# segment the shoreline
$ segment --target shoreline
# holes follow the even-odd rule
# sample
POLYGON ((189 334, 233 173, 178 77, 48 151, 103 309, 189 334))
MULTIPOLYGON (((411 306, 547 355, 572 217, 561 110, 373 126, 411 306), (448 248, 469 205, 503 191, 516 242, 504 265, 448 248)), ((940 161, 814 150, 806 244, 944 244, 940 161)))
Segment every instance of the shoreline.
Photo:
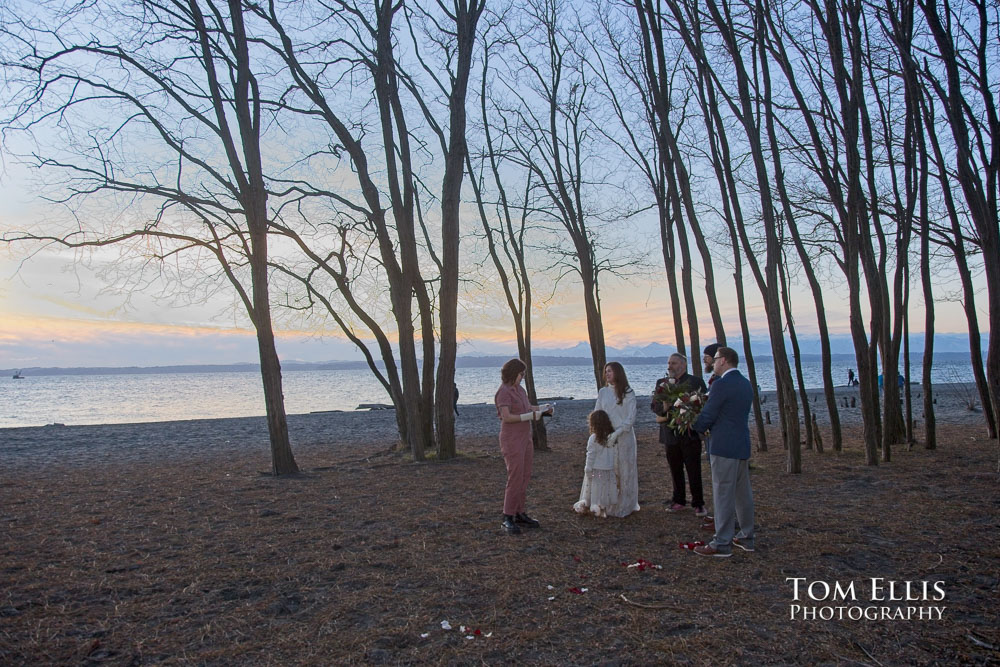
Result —
MULTIPOLYGON (((101 456, 132 462, 237 455, 258 451, 262 464, 270 461, 270 445, 265 417, 259 416, 93 425, 73 425, 0 428, 0 466, 88 465, 101 456)), ((389 449, 398 444, 395 413, 390 409, 359 411, 334 411, 288 415, 289 434, 294 454, 307 458, 318 450, 389 449)), ((937 384, 935 414, 938 424, 974 426, 984 424, 981 408, 972 412, 965 407, 969 397, 978 398, 974 384, 937 384)), ((585 442, 587 415, 593 407, 592 399, 557 400, 556 415, 547 422, 551 436, 575 438, 585 442)), ((459 404, 459 415, 456 419, 456 435, 461 450, 463 440, 496 436, 498 429, 493 406, 485 403, 459 404)), ((846 427, 861 425, 858 387, 836 387, 841 423, 846 427)), ((640 442, 655 443, 657 430, 647 395, 638 395, 636 429, 640 442)), ((827 428, 830 423, 822 390, 806 390, 818 424, 827 428)), ((772 424, 777 424, 777 403, 774 391, 761 392, 762 411, 770 412, 772 424)), ((913 412, 917 433, 923 427, 921 389, 913 387, 913 412)))

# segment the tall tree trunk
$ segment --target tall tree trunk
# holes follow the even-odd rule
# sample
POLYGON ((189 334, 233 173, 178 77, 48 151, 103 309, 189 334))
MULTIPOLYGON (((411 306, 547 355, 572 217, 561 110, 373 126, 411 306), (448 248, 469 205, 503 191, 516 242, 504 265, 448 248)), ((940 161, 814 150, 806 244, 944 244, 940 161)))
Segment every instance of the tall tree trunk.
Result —
POLYGON ((879 397, 874 349, 869 343, 863 320, 861 305, 861 287, 860 262, 868 240, 862 238, 867 211, 861 182, 862 160, 858 147, 861 142, 860 115, 861 99, 864 93, 860 54, 861 46, 860 22, 861 0, 844 0, 843 5, 848 32, 842 33, 840 19, 841 4, 832 0, 825 0, 825 11, 816 0, 809 3, 823 27, 840 105, 846 161, 847 195, 844 207, 843 232, 845 243, 845 269, 849 297, 850 325, 858 372, 866 461, 867 465, 878 465, 878 449, 880 430, 879 397), (843 44, 845 36, 851 53, 851 72, 848 73, 843 44))
MULTIPOLYGON (((668 191, 680 198, 673 201, 683 264, 684 291, 688 314, 689 333, 692 341, 691 360, 697 359, 700 351, 700 335, 697 322, 697 307, 691 287, 691 262, 690 251, 681 213, 682 205, 702 259, 706 283, 706 296, 718 343, 725 346, 726 337, 716 294, 711 255, 695 210, 689 175, 671 123, 670 82, 675 74, 668 66, 662 30, 664 24, 662 12, 648 0, 635 0, 634 4, 639 21, 644 59, 644 70, 654 113, 660 130, 656 134, 657 146, 664 172, 669 183, 668 191)), ((694 363, 694 375, 702 377, 702 366, 694 363)))
POLYGON ((739 119, 748 141, 758 184, 765 233, 766 249, 765 278, 762 293, 771 343, 783 430, 789 447, 788 472, 801 473, 801 448, 797 405, 783 332, 780 299, 778 291, 777 263, 780 259, 774 207, 769 186, 770 180, 761 144, 760 129, 755 120, 753 95, 750 90, 750 82, 742 57, 735 30, 730 20, 723 16, 715 0, 708 0, 707 5, 713 21, 719 30, 733 63, 737 79, 738 99, 734 101, 727 96, 730 106, 739 119))
MULTIPOLYGON (((726 336, 717 297, 711 255, 696 213, 689 174, 683 160, 683 155, 669 124, 669 116, 662 119, 664 129, 663 134, 668 139, 669 147, 663 154, 671 160, 668 175, 674 178, 680 199, 702 260, 702 265, 705 278, 705 293, 718 345, 726 346, 726 336)), ((696 313, 696 304, 689 306, 689 326, 691 326, 692 350, 691 356, 692 360, 698 357, 701 351, 696 313), (690 325, 693 315, 695 323, 690 325)), ((689 266, 691 260, 686 233, 681 224, 680 239, 682 246, 682 252, 687 251, 685 259, 689 266)), ((702 373, 700 364, 695 364, 696 376, 701 377, 702 373)), ((680 225, 681 218, 677 218, 680 225)))
POLYGON ((439 294, 440 352, 438 360, 435 407, 439 459, 450 459, 456 455, 454 402, 455 370, 457 351, 457 312, 459 277, 460 215, 460 198, 467 153, 466 130, 467 124, 466 101, 478 20, 485 0, 458 0, 453 3, 457 49, 456 69, 448 102, 449 112, 449 138, 446 151, 441 204, 441 281, 439 294))
POLYGON ((607 362, 605 342, 598 290, 598 282, 594 271, 593 260, 589 253, 589 244, 586 250, 578 247, 580 265, 583 278, 583 292, 588 331, 588 339, 590 344, 592 361, 596 384, 598 391, 604 384, 604 368, 607 362))
POLYGON ((909 317, 909 273, 907 269, 907 283, 906 296, 903 303, 903 309, 906 314, 904 321, 903 339, 904 383, 904 393, 906 440, 909 450, 914 442, 914 428, 912 404, 911 377, 910 346, 909 317))
POLYGON ((292 474, 299 471, 291 449, 283 397, 281 371, 273 333, 268 292, 266 234, 264 225, 251 223, 251 258, 252 288, 254 308, 253 319, 256 331, 272 458, 272 468, 275 475, 292 474))
MULTIPOLYGON (((782 31, 775 21, 775 12, 765 12, 764 17, 767 22, 771 36, 770 44, 776 55, 775 61, 785 75, 789 89, 795 97, 804 123, 808 130, 818 163, 817 173, 828 191, 831 200, 840 217, 842 227, 846 228, 848 221, 844 192, 839 179, 839 170, 834 168, 827 154, 829 147, 823 140, 813 116, 809 102, 797 84, 795 72, 791 65, 794 60, 787 55, 782 38, 782 31)), ((843 441, 842 432, 832 374, 832 355, 829 332, 822 290, 799 232, 794 215, 787 209, 788 226, 813 293, 821 344, 824 385, 824 392, 830 417, 834 451, 841 452, 843 441)), ((772 152, 776 165, 780 165, 781 152, 772 140, 772 152)), ((822 20, 822 11, 818 5, 812 4, 813 11, 822 20)), ((839 52, 839 44, 830 58, 837 59, 839 52)), ((777 166, 775 176, 782 176, 781 167, 777 166)), ((779 182, 779 192, 783 190, 783 176, 779 182)), ((845 261, 840 264, 846 273, 848 269, 845 261)), ((773 137, 776 133, 772 130, 768 134, 773 137)), ((849 253, 845 246, 844 251, 845 256, 849 253)), ((787 195, 781 199, 787 201, 787 195)))
POLYGON ((782 299, 794 361, 795 373, 803 409, 803 417, 806 431, 805 450, 813 450, 814 438, 812 416, 802 370, 800 349, 798 343, 790 301, 788 294, 788 283, 783 260, 779 265, 779 279, 781 283, 781 289, 782 299))
MULTIPOLYGON (((970 350, 970 363, 983 410, 988 436, 992 438, 997 438, 997 416, 994 412, 984 368, 982 356, 982 344, 976 307, 975 292, 970 268, 968 263, 963 231, 952 193, 947 167, 936 131, 932 103, 922 100, 926 132, 926 136, 932 147, 942 194, 949 217, 952 231, 952 238, 949 246, 954 257, 963 291, 963 309, 966 315, 970 350)), ((930 225, 925 219, 924 225, 930 225)))
MULTIPOLYGON (((898 375, 898 347, 894 345, 890 328, 892 309, 890 302, 886 265, 888 253, 882 219, 876 172, 875 143, 871 120, 865 95, 861 92, 857 95, 863 151, 862 163, 866 172, 868 194, 866 214, 859 217, 861 259, 869 300, 871 341, 870 350, 875 365, 880 352, 884 379, 883 388, 883 417, 880 423, 881 456, 883 461, 891 461, 891 445, 901 440, 903 428, 899 396, 898 375), (872 238, 879 240, 879 253, 876 259, 872 238)), ((860 26, 851 26, 850 40, 851 58, 858 73, 865 60, 860 26)))
MULTIPOLYGON (((988 117, 989 133, 993 140, 991 162, 987 167, 987 186, 983 185, 976 171, 971 154, 972 146, 965 109, 967 104, 962 88, 963 79, 952 36, 940 19, 936 0, 920 0, 920 4, 941 54, 941 63, 947 74, 947 116, 954 140, 954 155, 958 180, 965 198, 969 213, 978 234, 982 251, 987 290, 987 302, 991 334, 989 339, 986 366, 986 376, 994 418, 1000 418, 1000 335, 995 334, 1000 330, 1000 226, 997 203, 997 175, 1000 168, 1000 125, 996 103, 986 80, 980 82, 985 111, 988 117)), ((978 51, 979 65, 984 74, 987 70, 986 55, 987 50, 986 3, 978 4, 981 44, 978 51)))
POLYGON ((936 449, 936 420, 933 395, 933 387, 931 374, 933 363, 934 335, 935 331, 933 295, 929 253, 930 227, 927 185, 928 168, 925 150, 921 150, 921 201, 920 205, 921 231, 921 279, 925 311, 924 340, 924 347, 922 363, 922 391, 925 428, 924 447, 928 449, 936 449))
MULTIPOLYGON (((700 342, 698 332, 698 325, 697 302, 694 295, 693 284, 693 271, 690 248, 681 210, 681 200, 672 161, 669 156, 665 156, 666 165, 665 172, 668 185, 667 192, 673 212, 674 227, 676 231, 682 259, 681 270, 681 279, 687 316, 688 332, 691 342, 690 358, 696 359, 700 350, 700 342)), ((696 364, 693 369, 696 377, 701 377, 702 373, 701 364, 696 364)))
POLYGON ((687 355, 680 296, 678 288, 676 265, 676 251, 671 219, 668 212, 668 206, 664 196, 657 201, 660 226, 661 246, 664 263, 673 322, 676 348, 680 354, 687 355))
MULTIPOLYGON (((264 181, 261 151, 261 127, 259 90, 250 68, 249 43, 245 29, 243 9, 237 0, 228 0, 233 29, 232 43, 236 45, 235 112, 239 126, 242 153, 245 160, 245 173, 239 169, 239 152, 232 137, 226 132, 227 151, 238 181, 242 183, 241 199, 250 233, 250 256, 253 309, 252 317, 257 336, 274 475, 298 473, 298 468, 291 450, 284 402, 280 364, 275 345, 269 298, 268 263, 268 234, 267 189, 264 181)), ((208 33, 200 8, 192 1, 191 11, 199 25, 200 40, 213 90, 217 92, 217 80, 208 45, 208 33)), ((228 127, 223 117, 225 105, 216 93, 215 109, 221 127, 228 127)))
MULTIPOLYGON (((777 264, 780 260, 780 251, 773 203, 769 186, 770 180, 761 144, 760 129, 755 121, 753 107, 754 99, 751 94, 749 78, 744 66, 732 24, 722 16, 715 0, 708 0, 708 8, 726 43, 727 49, 733 60, 737 77, 738 98, 739 105, 732 104, 734 111, 740 111, 740 120, 748 140, 758 183, 765 234, 766 250, 764 303, 771 343, 783 430, 787 433, 788 455, 787 472, 801 473, 801 448, 797 402, 784 339, 778 283, 777 264)), ((759 5, 756 12, 761 13, 759 5)))
MULTIPOLYGON (((745 238, 745 227, 734 176, 730 166, 732 162, 725 128, 718 110, 718 103, 711 77, 706 73, 706 64, 698 57, 699 85, 699 99, 707 132, 711 158, 723 204, 723 213, 729 232, 733 251, 734 281, 737 299, 737 308, 748 375, 754 391, 753 409, 757 433, 758 451, 768 451, 764 419, 761 407, 755 363, 752 352, 743 281, 743 266, 741 250, 741 234, 745 238)), ((752 255, 747 256, 758 287, 764 283, 759 268, 752 255)))

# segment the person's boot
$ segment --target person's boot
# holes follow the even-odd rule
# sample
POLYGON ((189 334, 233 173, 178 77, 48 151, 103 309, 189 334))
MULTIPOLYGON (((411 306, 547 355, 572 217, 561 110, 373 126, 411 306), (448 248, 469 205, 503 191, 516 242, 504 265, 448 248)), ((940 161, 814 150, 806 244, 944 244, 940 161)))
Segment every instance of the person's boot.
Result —
POLYGON ((530 517, 525 513, 518 513, 514 518, 516 523, 525 525, 532 528, 536 528, 540 526, 540 522, 530 517))
POLYGON ((515 523, 515 518, 510 515, 503 515, 503 521, 501 525, 508 535, 519 534, 521 531, 520 527, 515 523))

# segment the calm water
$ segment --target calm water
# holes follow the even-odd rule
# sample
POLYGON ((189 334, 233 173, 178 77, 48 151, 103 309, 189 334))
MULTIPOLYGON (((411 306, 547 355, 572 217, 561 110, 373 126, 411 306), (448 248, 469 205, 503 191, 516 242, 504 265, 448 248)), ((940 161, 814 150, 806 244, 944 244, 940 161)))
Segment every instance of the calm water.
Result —
MULTIPOLYGON (((38 426, 53 423, 72 425, 145 422, 211 418, 259 416, 264 415, 263 398, 259 375, 254 372, 222 372, 214 373, 186 373, 99 375, 30 376, 18 381, 8 377, 0 379, 0 427, 38 426)), ((287 411, 291 414, 333 410, 352 410, 360 403, 386 403, 390 401, 374 377, 366 370, 287 371, 283 377, 287 411)), ((536 366, 534 373, 540 397, 562 396, 591 400, 596 394, 590 366, 536 366)), ((460 403, 491 402, 499 381, 498 368, 458 368, 456 378, 461 394, 460 403)), ((936 362, 933 371, 934 382, 972 382, 967 357, 956 355, 936 362)), ((626 367, 631 383, 639 395, 648 395, 666 369, 657 364, 636 364, 626 367)), ((822 387, 821 365, 817 360, 802 363, 807 388, 822 387)), ((762 390, 774 390, 773 368, 769 360, 758 364, 758 380, 762 390)), ((855 365, 848 357, 832 363, 835 384, 846 384, 847 370, 855 365)), ((913 380, 919 380, 919 365, 912 365, 913 380)))

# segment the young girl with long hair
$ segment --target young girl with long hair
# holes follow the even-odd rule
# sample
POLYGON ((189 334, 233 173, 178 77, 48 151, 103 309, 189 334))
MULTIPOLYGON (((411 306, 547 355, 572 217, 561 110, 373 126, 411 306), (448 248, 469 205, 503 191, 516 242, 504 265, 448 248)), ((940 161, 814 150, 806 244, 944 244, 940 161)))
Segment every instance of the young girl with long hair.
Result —
POLYGON ((587 444, 584 474, 580 498, 574 505, 574 511, 583 514, 589 512, 600 518, 606 518, 608 508, 618 503, 619 491, 618 477, 616 471, 617 443, 610 438, 614 429, 607 413, 602 410, 594 410, 588 417, 590 436, 587 444))

